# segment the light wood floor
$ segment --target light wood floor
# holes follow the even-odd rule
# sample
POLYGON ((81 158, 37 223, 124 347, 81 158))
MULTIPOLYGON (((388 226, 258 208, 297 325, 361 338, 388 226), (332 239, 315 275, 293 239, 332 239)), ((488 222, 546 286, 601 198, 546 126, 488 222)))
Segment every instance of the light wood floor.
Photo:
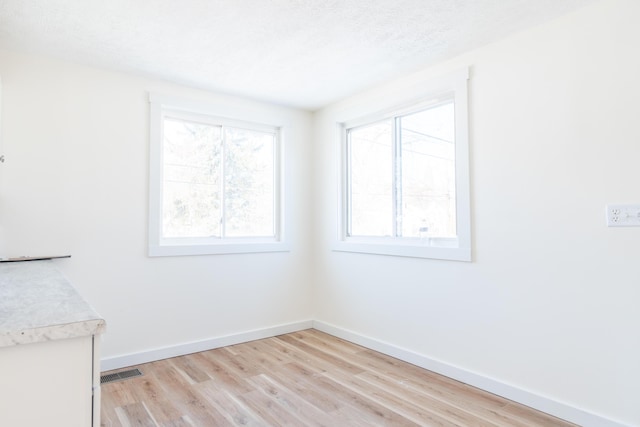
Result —
POLYGON ((102 426, 159 426, 165 427, 198 426, 319 426, 334 427, 371 426, 527 426, 566 427, 574 425, 553 417, 412 365, 339 339, 312 329, 280 336, 136 366, 145 376, 102 385, 102 426))

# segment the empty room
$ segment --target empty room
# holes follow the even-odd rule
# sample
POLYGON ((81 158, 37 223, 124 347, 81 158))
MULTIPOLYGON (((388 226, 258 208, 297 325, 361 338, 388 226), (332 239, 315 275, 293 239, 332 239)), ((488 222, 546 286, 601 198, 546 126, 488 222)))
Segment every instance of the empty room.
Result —
POLYGON ((545 426, 640 427, 640 40, 640 1, 634 0, 145 0, 0 0, 0 427, 240 426, 545 426))

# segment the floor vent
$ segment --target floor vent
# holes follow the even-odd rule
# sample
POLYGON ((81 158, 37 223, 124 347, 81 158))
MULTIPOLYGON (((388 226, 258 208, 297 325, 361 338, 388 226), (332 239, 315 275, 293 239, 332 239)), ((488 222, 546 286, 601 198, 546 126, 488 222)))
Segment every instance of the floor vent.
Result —
POLYGON ((101 375, 100 380, 100 384, 103 384, 112 382, 131 378, 141 376, 144 374, 138 369, 136 368, 134 369, 128 370, 115 373, 101 375))

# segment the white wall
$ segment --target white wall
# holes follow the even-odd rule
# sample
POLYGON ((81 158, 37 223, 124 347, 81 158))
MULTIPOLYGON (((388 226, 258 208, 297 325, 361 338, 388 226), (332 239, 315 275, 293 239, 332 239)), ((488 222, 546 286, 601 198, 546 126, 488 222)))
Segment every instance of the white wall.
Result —
POLYGON ((604 0, 575 13, 333 105, 315 115, 185 88, 164 82, 85 67, 34 56, 0 51, 5 164, 0 165, 0 223, 6 255, 72 253, 73 258, 56 262, 108 323, 102 354, 106 358, 312 319, 517 388, 630 425, 640 425, 640 333, 639 229, 614 229, 603 226, 606 203, 640 203, 640 127, 640 54, 640 4, 634 0, 604 0), (388 99, 463 66, 470 66, 470 122, 472 217, 474 262, 466 263, 331 252, 335 218, 335 116, 371 100, 388 99), (148 122, 148 91, 229 104, 230 111, 249 110, 285 120, 294 132, 287 156, 290 164, 292 252, 286 253, 163 258, 147 258, 148 122), (315 125, 315 147, 311 150, 312 120, 315 125))
POLYGON ((0 191, 0 221, 5 227, 4 246, 10 256, 71 254, 73 258, 56 262, 83 295, 107 321, 107 332, 104 338, 103 357, 108 358, 307 320, 311 317, 310 284, 308 280, 309 253, 308 210, 308 179, 289 180, 289 221, 293 249, 287 253, 253 254, 158 258, 147 258, 149 115, 148 91, 198 100, 225 103, 231 116, 246 111, 264 118, 267 123, 283 124, 291 130, 286 146, 286 160, 292 176, 305 176, 309 161, 310 113, 267 105, 237 98, 210 94, 162 82, 50 60, 42 57, 0 51, 0 73, 3 85, 3 131, 6 159, 0 191))
POLYGON ((605 227, 606 203, 640 203, 640 3, 635 0, 605 0, 561 18, 325 108, 316 115, 315 189, 317 218, 316 319, 357 336, 369 338, 540 396, 630 425, 640 425, 640 309, 640 228, 615 229, 605 227), (433 78, 465 66, 471 67, 469 84, 473 262, 467 263, 330 252, 336 214, 335 121, 360 106, 377 104, 381 99, 400 101, 397 93, 407 93, 433 78))

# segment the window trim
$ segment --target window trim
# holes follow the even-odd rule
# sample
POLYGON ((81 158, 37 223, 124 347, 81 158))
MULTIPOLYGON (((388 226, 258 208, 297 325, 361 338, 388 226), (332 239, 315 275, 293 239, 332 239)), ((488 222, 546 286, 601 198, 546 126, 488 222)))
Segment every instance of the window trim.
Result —
POLYGON ((284 153, 285 127, 280 125, 264 124, 250 114, 245 118, 229 117, 220 113, 225 107, 209 103, 193 102, 155 94, 149 94, 150 108, 149 187, 149 208, 148 253, 149 257, 252 253, 273 252, 284 252, 290 250, 284 223, 285 211, 284 199, 285 183, 284 153), (202 123, 240 127, 249 129, 275 131, 276 135, 274 151, 274 237, 238 237, 216 238, 199 237, 179 238, 163 238, 161 230, 162 224, 162 195, 163 151, 162 129, 164 116, 188 120, 197 117, 202 123))
POLYGON ((426 84, 417 98, 414 91, 412 96, 399 99, 394 106, 380 105, 384 101, 380 101, 373 108, 364 106, 337 122, 338 142, 338 190, 337 235, 332 248, 334 251, 460 261, 471 261, 471 233, 469 161, 467 82, 470 75, 467 68, 426 84), (455 104, 455 130, 456 221, 457 239, 432 239, 428 246, 418 238, 400 237, 365 237, 348 235, 348 188, 349 182, 347 144, 347 129, 394 117, 405 115, 442 102, 447 99, 453 99, 455 104))

